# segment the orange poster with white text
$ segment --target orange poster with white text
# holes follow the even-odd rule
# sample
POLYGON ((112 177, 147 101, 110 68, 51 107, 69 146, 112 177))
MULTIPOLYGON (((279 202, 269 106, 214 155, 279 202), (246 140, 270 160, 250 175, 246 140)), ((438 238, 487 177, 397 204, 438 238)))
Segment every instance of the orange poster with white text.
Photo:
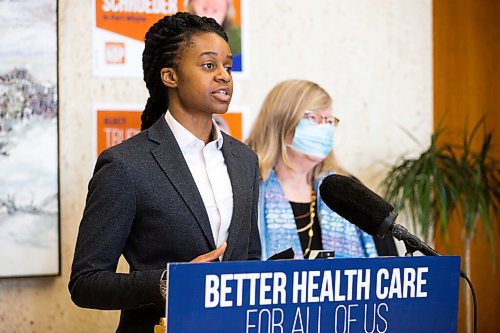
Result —
POLYGON ((213 18, 223 26, 228 36, 230 45, 233 55, 233 73, 243 74, 244 60, 243 53, 244 45, 243 40, 241 6, 242 0, 215 1, 197 0, 93 0, 93 75, 99 77, 119 77, 142 78, 142 53, 144 49, 144 42, 145 34, 152 25, 164 16, 172 15, 179 11, 187 11, 202 16, 208 16, 213 18))
POLYGON ((104 77, 142 77, 142 55, 145 35, 150 26, 163 17, 184 10, 184 0, 93 0, 94 25, 93 30, 93 71, 95 76, 104 77))
POLYGON ((144 41, 144 37, 147 30, 157 21, 165 15, 172 15, 178 11, 179 1, 182 5, 182 1, 176 0, 145 0, 141 1, 105 0, 95 0, 96 27, 135 39, 141 42, 144 41))
POLYGON ((97 110, 96 113, 97 156, 104 150, 122 142, 140 132, 142 110, 97 110))
MULTIPOLYGON (((96 138, 97 148, 96 146, 97 157, 104 150, 122 142, 140 132, 142 110, 134 109, 121 109, 123 110, 100 108, 96 109, 96 138)), ((239 140, 242 140, 242 112, 229 112, 219 115, 212 115, 221 130, 239 140)))

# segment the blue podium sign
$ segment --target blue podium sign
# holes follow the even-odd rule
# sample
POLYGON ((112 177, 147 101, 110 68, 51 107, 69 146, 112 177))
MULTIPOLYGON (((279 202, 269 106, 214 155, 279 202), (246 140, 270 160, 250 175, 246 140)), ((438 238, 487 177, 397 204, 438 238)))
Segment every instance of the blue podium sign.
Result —
POLYGON ((306 260, 290 260, 259 262, 234 262, 199 264, 168 264, 167 333, 187 332, 302 333, 327 333, 438 332, 457 332, 457 324, 460 257, 442 256, 438 257, 416 257, 306 260))

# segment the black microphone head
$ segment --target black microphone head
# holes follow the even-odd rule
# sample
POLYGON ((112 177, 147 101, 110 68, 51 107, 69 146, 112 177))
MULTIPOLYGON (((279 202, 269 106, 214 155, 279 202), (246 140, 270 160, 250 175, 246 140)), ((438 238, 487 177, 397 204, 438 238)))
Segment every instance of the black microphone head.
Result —
POLYGON ((396 216, 393 212, 393 207, 377 194, 369 189, 354 178, 335 174, 325 177, 320 187, 320 194, 322 199, 330 209, 357 226, 362 230, 373 236, 377 235, 382 236, 386 233, 396 216))

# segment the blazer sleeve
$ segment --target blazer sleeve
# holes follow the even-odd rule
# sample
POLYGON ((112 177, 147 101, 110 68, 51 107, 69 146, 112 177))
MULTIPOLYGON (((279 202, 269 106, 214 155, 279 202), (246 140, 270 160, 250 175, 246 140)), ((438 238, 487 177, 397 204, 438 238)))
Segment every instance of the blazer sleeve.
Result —
POLYGON ((258 225, 258 216, 259 194, 259 172, 258 159, 255 163, 255 168, 253 190, 253 197, 251 217, 251 224, 248 254, 248 260, 261 260, 261 245, 259 232, 258 225))
POLYGON ((159 281, 163 270, 137 271, 126 274, 115 273, 120 256, 124 251, 136 212, 136 198, 134 188, 134 183, 126 164, 114 150, 106 150, 98 159, 93 177, 90 182, 86 201, 86 205, 80 225, 74 256, 69 284, 69 290, 73 301, 76 305, 88 308, 121 310, 126 309, 159 308, 165 305, 159 290, 159 281))

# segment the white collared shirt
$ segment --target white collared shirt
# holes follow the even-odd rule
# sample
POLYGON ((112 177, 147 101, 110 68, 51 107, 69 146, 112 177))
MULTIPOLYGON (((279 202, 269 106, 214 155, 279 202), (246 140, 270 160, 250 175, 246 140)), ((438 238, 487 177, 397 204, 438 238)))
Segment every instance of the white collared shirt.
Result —
POLYGON ((201 196, 207 212, 215 242, 217 247, 227 240, 228 232, 232 216, 233 208, 233 195, 231 183, 223 155, 221 150, 223 143, 223 138, 219 128, 216 123, 212 120, 215 140, 211 141, 205 145, 204 141, 199 139, 189 131, 173 117, 168 110, 165 116, 167 123, 172 131, 175 138, 178 143, 201 196))

